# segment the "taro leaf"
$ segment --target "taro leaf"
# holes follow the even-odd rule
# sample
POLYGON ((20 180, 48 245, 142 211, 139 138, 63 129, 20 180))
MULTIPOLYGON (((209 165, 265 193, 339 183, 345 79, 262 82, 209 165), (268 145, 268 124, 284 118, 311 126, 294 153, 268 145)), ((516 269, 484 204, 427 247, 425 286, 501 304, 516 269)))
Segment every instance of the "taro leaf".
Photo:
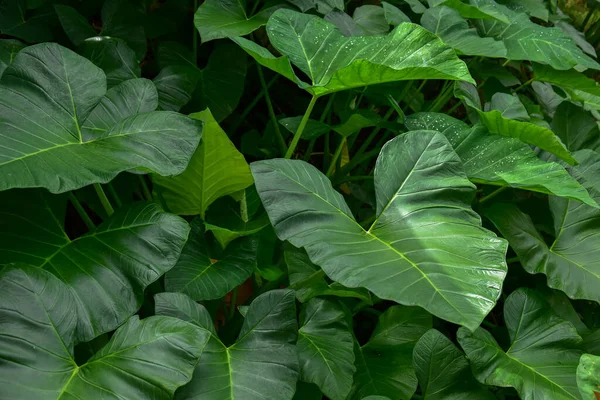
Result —
POLYGON ((290 246, 284 251, 284 256, 288 269, 290 288, 295 290, 296 296, 299 301, 304 303, 317 296, 331 296, 357 298, 371 305, 372 300, 368 291, 363 288, 348 288, 336 283, 328 284, 325 278, 325 272, 313 264, 304 250, 290 246))
POLYGON ((570 399, 579 399, 575 374, 581 352, 576 348, 581 340, 572 324, 556 316, 545 301, 534 290, 521 288, 512 293, 507 299, 504 306, 504 317, 510 339, 510 347, 506 352, 500 347, 489 332, 479 327, 474 333, 462 327, 458 332, 458 340, 470 361, 475 377, 481 382, 489 385, 515 388, 522 399, 551 399, 555 400, 570 399))
POLYGON ((419 0, 400 0, 403 2, 409 5, 413 13, 420 14, 424 13, 427 9, 423 3, 419 0))
POLYGON ((519 98, 519 97, 505 93, 495 93, 488 104, 487 102, 483 110, 487 111, 496 110, 500 111, 503 118, 504 118, 522 121, 528 121, 531 119, 527 110, 519 98))
POLYGON ((294 246, 306 248, 311 261, 320 266, 331 279, 349 287, 365 287, 379 297, 408 305, 418 305, 445 320, 475 328, 495 304, 506 270, 504 259, 506 243, 481 226, 481 219, 470 207, 475 188, 463 172, 461 161, 443 135, 431 132, 412 132, 395 138, 385 145, 375 166, 375 183, 377 198, 377 219, 367 231, 357 223, 342 196, 334 190, 328 178, 309 163, 291 160, 269 160, 252 163, 252 168, 257 190, 280 240, 289 240, 294 246))
POLYGON ((206 217, 205 227, 206 231, 211 231, 223 249, 227 247, 229 243, 236 239, 254 234, 259 232, 263 229, 270 226, 270 222, 266 213, 262 207, 255 215, 249 216, 246 220, 240 212, 241 205, 230 197, 225 197, 213 205, 206 217))
POLYGON ((556 93, 553 88, 551 84, 534 81, 531 85, 534 92, 536 96, 538 102, 542 108, 545 113, 551 117, 554 117, 554 114, 557 108, 565 99, 556 93))
POLYGON ((413 350, 415 345, 420 338, 432 325, 432 318, 430 314, 417 307, 392 306, 379 317, 379 321, 368 343, 361 347, 355 340, 356 370, 351 396, 351 400, 359 400, 371 395, 385 396, 392 400, 399 400, 411 398, 417 386, 417 380, 413 364, 413 350))
MULTIPOLYGON (((316 139, 325 134, 331 131, 332 128, 328 125, 322 122, 310 119, 309 119, 305 126, 301 139, 310 140, 316 139)), ((303 118, 301 115, 296 117, 283 118, 278 122, 293 134, 297 131, 303 118)))
MULTIPOLYGON (((295 300, 293 290, 271 290, 259 296, 251 303, 244 320, 242 328, 237 340, 233 345, 226 347, 214 333, 208 343, 196 368, 191 382, 176 392, 175 399, 198 400, 262 400, 266 399, 291 400, 294 394, 299 370, 295 343, 297 334, 295 300)), ((185 304, 182 312, 176 311, 183 302, 176 302, 157 308, 157 313, 182 317, 191 306, 185 304)), ((162 293, 156 296, 158 304, 167 301, 162 293)), ((199 319, 183 318, 193 323, 202 324, 199 319)), ((209 326, 199 325, 210 330, 209 326)), ((199 305, 194 306, 198 308, 204 308, 199 305)))
POLYGON ((178 318, 182 320, 190 322, 207 330, 215 337, 217 334, 212 317, 205 307, 197 303, 183 293, 173 293, 163 292, 154 295, 155 311, 156 315, 170 316, 178 318))
POLYGON ((317 97, 338 91, 381 83, 417 79, 443 79, 473 81, 466 66, 456 55, 454 51, 433 34, 421 27, 413 24, 401 24, 388 35, 372 37, 366 36, 347 38, 335 26, 318 17, 289 10, 278 10, 272 15, 267 25, 267 31, 272 44, 284 57, 275 58, 268 50, 252 43, 238 38, 236 42, 261 64, 283 75, 317 97), (291 68, 290 61, 309 77, 311 84, 299 81, 291 68))
POLYGON ((54 40, 53 29, 56 19, 55 11, 51 4, 32 10, 28 10, 27 4, 27 0, 5 0, 0 3, 0 33, 10 35, 31 43, 50 41, 54 40))
POLYGON ((159 98, 159 110, 178 111, 191 100, 193 93, 200 78, 201 72, 198 68, 182 65, 171 65, 162 69, 153 81, 157 89, 159 98))
POLYGON ((56 4, 54 7, 59 20, 67 36, 74 46, 78 47, 87 39, 96 36, 97 34, 93 27, 91 26, 89 21, 74 8, 66 5, 56 4))
POLYGON ((470 67, 470 71, 477 77, 486 80, 493 77, 499 80, 505 87, 509 87, 521 85, 520 80, 507 69, 496 63, 484 60, 483 62, 476 63, 470 67))
POLYGON ((354 20, 349 15, 342 11, 332 11, 325 16, 324 20, 333 24, 338 28, 343 35, 348 37, 355 36, 361 36, 363 32, 362 28, 358 26, 354 20))
MULTIPOLYGON (((315 139, 333 130, 344 137, 348 137, 364 128, 377 126, 383 123, 381 117, 375 113, 371 114, 362 112, 358 112, 350 115, 345 122, 335 126, 331 126, 319 121, 309 119, 304 131, 302 135, 302 139, 310 140, 315 139)), ((286 129, 292 133, 296 132, 301 122, 302 118, 301 116, 298 117, 284 118, 279 121, 286 129)))
POLYGON ((547 22, 549 17, 549 12, 547 8, 544 0, 499 0, 499 3, 503 4, 508 8, 514 11, 521 13, 526 13, 533 17, 540 19, 547 22))
POLYGON ((0 77, 1 77, 6 68, 10 65, 19 51, 27 46, 21 42, 17 40, 11 39, 0 39, 0 77))
POLYGON ((3 193, 1 198, 3 214, 0 227, 0 264, 21 262, 40 267, 54 274, 66 284, 75 298, 78 312, 77 337, 80 341, 87 341, 103 333, 114 329, 139 309, 143 300, 143 290, 175 265, 187 238, 189 230, 188 224, 179 217, 162 212, 156 204, 139 204, 118 210, 93 232, 71 240, 64 231, 59 211, 53 204, 58 198, 39 191, 13 191, 3 193))
POLYGON ((560 29, 566 34, 586 53, 594 58, 597 58, 597 54, 594 47, 587 41, 584 33, 578 30, 572 25, 564 21, 558 21, 553 24, 560 29))
POLYGON ((170 210, 176 214, 193 215, 199 214, 203 217, 210 204, 220 197, 233 194, 250 186, 253 182, 249 167, 243 156, 235 147, 213 117, 209 108, 199 113, 192 114, 191 117, 204 121, 204 132, 202 142, 192 157, 188 167, 183 173, 175 177, 167 178, 154 175, 153 182, 159 187, 154 189, 160 191, 170 210))
MULTIPOLYGON (((594 60, 582 52, 572 40, 558 28, 541 26, 531 22, 527 14, 513 11, 501 5, 497 5, 497 9, 501 11, 510 20, 510 24, 487 20, 477 20, 473 21, 480 34, 503 41, 507 49, 507 58, 513 60, 527 60, 547 64, 558 70, 568 70, 577 66, 595 69, 600 69, 600 65, 594 60)), ((481 7, 491 4, 494 0, 470 0, 473 5, 481 7)))
POLYGON ((146 53, 148 44, 145 35, 144 27, 142 26, 141 21, 144 16, 133 2, 118 0, 106 0, 101 10, 102 30, 98 36, 116 37, 124 40, 131 49, 136 53, 137 59, 141 61, 144 57, 146 53))
POLYGON ((344 11, 344 0, 314 0, 317 7, 317 11, 322 14, 326 14, 331 12, 335 10, 344 11))
POLYGON ((190 67, 196 67, 196 65, 192 51, 182 44, 177 42, 166 41, 159 44, 157 48, 157 58, 158 66, 162 69, 172 65, 182 65, 190 67))
POLYGON ((418 113, 407 117, 406 125, 409 130, 433 130, 444 134, 462 160, 464 169, 470 180, 476 183, 511 187, 575 199, 595 207, 595 202, 586 191, 559 163, 542 161, 528 145, 516 139, 489 134, 485 128, 479 127, 470 128, 467 124, 445 114, 433 113, 418 113))
POLYGON ((535 79, 541 81, 550 83, 561 87, 575 101, 580 101, 587 110, 600 110, 600 85, 594 80, 589 78, 583 74, 576 71, 557 71, 547 66, 539 65, 534 66, 535 79))
POLYGON ((155 111, 158 105, 158 96, 156 88, 152 81, 142 78, 138 78, 125 81, 109 90, 96 107, 91 112, 81 127, 82 137, 86 140, 91 140, 105 134, 117 123, 127 118, 137 114, 155 111))
POLYGON ((469 364, 464 355, 445 335, 433 329, 426 332, 419 340, 414 348, 413 355, 415 370, 422 392, 423 400, 490 400, 496 398, 479 383, 474 378, 470 369, 469 364))
POLYGON ((486 4, 482 4, 478 6, 474 6, 463 2, 460 0, 428 0, 430 7, 445 6, 455 9, 459 13, 461 17, 468 19, 483 19, 500 21, 507 24, 510 23, 508 18, 499 7, 497 3, 491 1, 486 4))
POLYGON ((572 165, 577 163, 575 159, 556 135, 548 128, 537 125, 531 122, 525 122, 506 118, 500 110, 492 110, 486 111, 476 110, 479 115, 480 123, 487 128, 490 133, 507 137, 515 138, 532 145, 536 146, 553 154, 572 165))
POLYGON ((175 265, 165 276, 165 286, 168 291, 185 293, 195 300, 207 300, 220 298, 248 279, 256 267, 257 247, 257 241, 253 238, 242 238, 232 243, 218 260, 213 259, 209 254, 208 248, 204 234, 204 225, 201 219, 197 218, 192 221, 189 239, 182 251, 179 259, 175 265))
POLYGON ((242 36, 249 34, 267 23, 270 15, 281 6, 266 7, 254 15, 250 17, 246 14, 245 5, 246 2, 242 0, 206 0, 197 10, 194 17, 194 24, 200 35, 203 43, 215 39, 242 36))
POLYGON ((302 381, 315 383, 327 397, 333 400, 345 400, 352 387, 353 375, 356 370, 354 364, 355 356, 353 350, 353 337, 343 309, 339 304, 332 300, 314 298, 307 303, 303 305, 300 315, 300 326, 297 345, 300 368, 300 377, 302 381))
POLYGON ((56 194, 98 182, 108 182, 120 172, 135 168, 143 168, 162 175, 172 175, 180 173, 185 169, 200 139, 201 124, 186 116, 167 112, 154 112, 135 115, 121 121, 93 140, 84 140, 81 129, 87 117, 102 99, 106 90, 105 74, 86 59, 56 44, 40 44, 23 49, 4 73, 0 81, 0 171, 3 177, 0 181, 0 191, 15 187, 44 187, 56 194))
POLYGON ((125 42, 119 39, 108 37, 95 36, 84 41, 79 50, 80 54, 87 58, 104 71, 106 75, 108 89, 124 81, 137 78, 141 76, 141 70, 140 65, 136 58, 135 52, 127 46, 125 42))
POLYGON ((583 354, 581 357, 577 371, 577 384, 581 395, 583 399, 600 399, 600 357, 589 354, 583 354))
MULTIPOLYGON (((519 210, 514 204, 496 204, 485 213, 508 240, 520 259, 522 266, 530 273, 545 273, 548 286, 565 292, 570 298, 600 301, 600 218, 600 210, 571 200, 550 197, 550 210, 554 221, 555 241, 549 246, 535 227, 530 217, 519 210)), ((581 165, 570 168, 574 177, 580 180, 596 201, 600 203, 600 154, 589 150, 581 150, 575 154, 581 165)))
POLYGON ((553 130, 561 139, 570 151, 576 151, 582 149, 586 149, 596 150, 600 149, 600 131, 597 122, 593 116, 588 112, 570 102, 562 102, 556 109, 554 117, 551 124, 553 130))
POLYGON ((42 269, 26 266, 18 269, 7 267, 0 274, 0 318, 3 322, 0 328, 0 381, 2 385, 2 397, 18 400, 69 398, 111 398, 130 399, 149 398, 160 400, 171 399, 176 389, 191 379, 194 368, 210 336, 209 332, 191 324, 174 318, 153 316, 140 321, 138 316, 131 317, 115 332, 110 341, 85 363, 78 366, 74 355, 75 333, 78 317, 78 300, 60 280, 42 269))
POLYGON ((382 5, 384 12, 384 16, 389 25, 397 26, 405 22, 411 22, 410 18, 399 9, 393 5, 387 2, 383 1, 382 5))
POLYGON ((467 110, 467 114, 470 121, 475 124, 475 123, 479 122, 479 113, 482 109, 481 100, 478 90, 473 84, 465 82, 455 82, 453 93, 455 97, 461 100, 464 104, 467 110))
POLYGON ((507 52, 503 42, 487 37, 480 37, 475 29, 469 27, 468 22, 459 15, 458 11, 448 7, 435 7, 427 10, 423 15, 421 19, 421 25, 428 30, 436 34, 447 44, 456 50, 458 53, 473 56, 494 57, 498 58, 505 57, 507 52))
POLYGON ((388 33, 390 25, 387 21, 383 7, 372 5, 364 5, 356 8, 353 14, 353 20, 361 29, 364 36, 381 35, 388 33))

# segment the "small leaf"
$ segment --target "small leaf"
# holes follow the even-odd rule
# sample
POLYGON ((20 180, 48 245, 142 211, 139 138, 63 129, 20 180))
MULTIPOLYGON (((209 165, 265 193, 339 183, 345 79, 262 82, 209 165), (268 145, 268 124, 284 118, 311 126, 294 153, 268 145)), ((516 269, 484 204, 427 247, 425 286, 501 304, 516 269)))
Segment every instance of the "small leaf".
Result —
POLYGON ((353 336, 346 320, 346 316, 341 306, 330 300, 315 298, 303 305, 300 317, 300 328, 298 332, 299 337, 297 343, 300 368, 300 380, 315 383, 332 400, 344 400, 351 389, 353 375, 355 371, 353 345, 353 336))
POLYGON ((469 365, 464 355, 449 339, 437 330, 433 329, 426 332, 419 340, 414 348, 413 355, 416 375, 422 390, 423 399, 428 400, 462 399, 467 400, 490 400, 496 398, 473 378, 469 365))
POLYGON ((204 235, 204 226, 202 220, 197 218, 192 221, 189 239, 182 251, 180 258, 175 265, 165 276, 165 286, 168 291, 181 292, 186 294, 195 300, 207 300, 220 298, 245 281, 253 272, 256 266, 257 242, 251 238, 243 238, 230 245, 219 259, 215 260, 210 256, 204 235))
POLYGON ((581 353, 577 348, 581 339, 572 324, 556 316, 542 298, 532 290, 522 288, 514 292, 507 298, 504 308, 504 317, 510 338, 510 347, 506 352, 499 346, 490 333, 480 327, 473 333, 465 328, 460 328, 458 332, 458 340, 469 358, 474 374, 480 382, 491 385, 515 388, 523 399, 545 398, 558 400, 567 399, 571 400, 579 399, 575 378, 577 366, 581 353))

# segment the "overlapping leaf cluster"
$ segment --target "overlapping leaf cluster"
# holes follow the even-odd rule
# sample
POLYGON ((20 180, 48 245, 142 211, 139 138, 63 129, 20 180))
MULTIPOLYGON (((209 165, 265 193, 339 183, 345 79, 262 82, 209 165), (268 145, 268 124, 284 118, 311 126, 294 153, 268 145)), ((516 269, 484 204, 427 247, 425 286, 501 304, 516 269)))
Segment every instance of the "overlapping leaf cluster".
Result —
POLYGON ((600 395, 600 93, 596 77, 600 69, 595 50, 552 0, 392 0, 380 2, 321 0, 90 1, 14 0, 0 2, 0 389, 0 399, 128 399, 276 400, 529 399, 595 399, 600 395))

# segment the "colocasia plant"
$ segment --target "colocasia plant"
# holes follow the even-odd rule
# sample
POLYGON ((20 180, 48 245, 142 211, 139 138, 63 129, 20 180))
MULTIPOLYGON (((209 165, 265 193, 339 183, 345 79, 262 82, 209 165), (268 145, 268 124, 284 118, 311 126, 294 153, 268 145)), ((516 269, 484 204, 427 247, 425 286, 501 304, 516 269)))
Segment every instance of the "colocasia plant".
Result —
POLYGON ((486 400, 491 399, 600 400, 600 87, 595 79, 600 68, 595 50, 553 0, 348 0, 2 0, 0 12, 0 400, 166 399, 189 400, 486 400))

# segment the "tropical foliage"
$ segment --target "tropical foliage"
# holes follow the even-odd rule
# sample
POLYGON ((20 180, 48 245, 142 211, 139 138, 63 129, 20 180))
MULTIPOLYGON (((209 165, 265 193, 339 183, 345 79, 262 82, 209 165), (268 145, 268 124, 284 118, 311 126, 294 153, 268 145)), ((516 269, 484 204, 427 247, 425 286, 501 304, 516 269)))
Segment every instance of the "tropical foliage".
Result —
POLYGON ((592 400, 600 398, 600 90, 596 50, 554 0, 268 0, 0 0, 0 399, 394 400, 503 399, 592 400))

